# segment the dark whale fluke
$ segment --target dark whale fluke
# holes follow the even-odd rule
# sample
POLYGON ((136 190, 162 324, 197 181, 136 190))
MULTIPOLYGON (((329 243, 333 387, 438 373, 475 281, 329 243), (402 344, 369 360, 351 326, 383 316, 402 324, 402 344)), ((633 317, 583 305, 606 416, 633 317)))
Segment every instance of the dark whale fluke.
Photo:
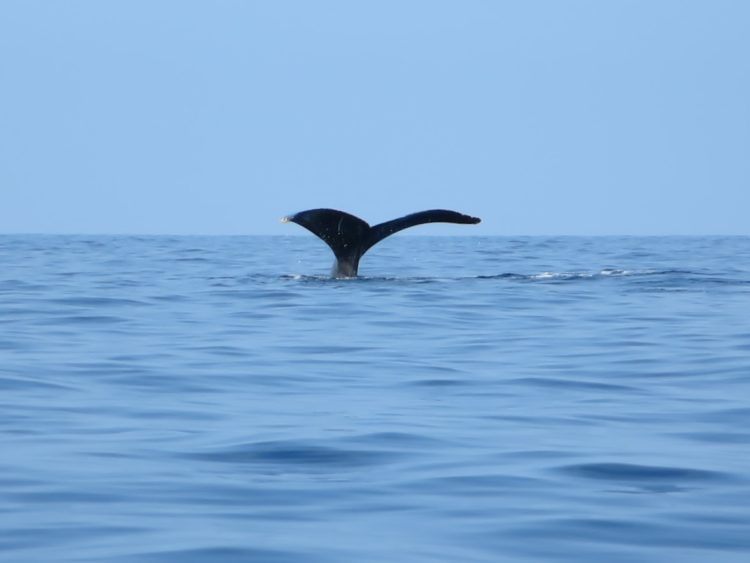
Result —
POLYGON ((430 210, 418 212, 373 226, 353 215, 338 210, 322 208, 304 211, 282 218, 282 222, 294 222, 307 229, 320 238, 331 248, 336 258, 333 273, 336 277, 353 277, 357 275, 359 262, 362 256, 374 245, 390 235, 407 228, 421 224, 439 222, 465 224, 478 224, 482 219, 447 210, 430 210))

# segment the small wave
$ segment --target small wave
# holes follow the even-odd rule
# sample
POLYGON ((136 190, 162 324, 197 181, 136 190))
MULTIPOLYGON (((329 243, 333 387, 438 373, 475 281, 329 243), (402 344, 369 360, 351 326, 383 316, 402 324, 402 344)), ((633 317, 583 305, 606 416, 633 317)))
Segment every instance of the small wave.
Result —
POLYGON ((286 300, 298 296, 298 294, 283 288, 277 289, 273 288, 251 289, 231 289, 223 288, 221 289, 214 289, 208 292, 210 295, 223 298, 234 299, 247 300, 251 299, 256 300, 286 300))
POLYGON ((739 408, 733 408, 717 410, 698 414, 696 418, 701 421, 716 424, 735 427, 746 427, 750 426, 750 407, 741 407, 739 408))
POLYGON ((548 271, 535 274, 528 274, 506 273, 491 275, 484 275, 476 276, 474 279, 493 280, 528 281, 559 281, 582 280, 588 280, 596 278, 597 274, 582 272, 555 272, 548 271))
POLYGON ((121 306, 133 306, 148 305, 145 302, 132 299, 122 298, 98 297, 67 297, 65 298, 49 299, 48 302, 53 304, 64 305, 90 307, 121 306))
POLYGON ((482 279, 493 280, 497 279, 516 280, 524 280, 528 279, 528 276, 519 274, 511 273, 501 273, 503 274, 487 275, 479 275, 474 279, 482 279))
POLYGON ((726 478, 726 474, 707 470, 677 467, 649 466, 636 464, 614 463, 594 463, 570 465, 559 468, 560 471, 577 476, 591 479, 621 482, 663 482, 667 481, 673 484, 688 482, 721 480, 726 478))
POLYGON ((631 391, 640 391, 635 387, 624 385, 585 381, 554 378, 532 377, 514 379, 510 382, 562 390, 568 389, 573 390, 610 391, 614 392, 631 391))
POLYGON ((750 280, 733 277, 726 277, 720 274, 682 269, 632 269, 605 268, 594 272, 581 271, 565 272, 548 271, 532 274, 505 273, 493 275, 478 275, 474 279, 489 280, 506 280, 511 281, 551 283, 624 279, 639 283, 638 287, 655 291, 685 291, 714 286, 736 287, 750 285, 750 280))
POLYGON ((595 274, 586 273, 564 272, 541 272, 543 273, 528 276, 528 279, 533 280, 560 280, 564 281, 568 280, 585 279, 591 279, 595 277, 595 274))
MULTIPOLYGON (((686 533, 686 526, 656 519, 598 518, 550 518, 516 528, 514 535, 529 538, 528 546, 536 552, 539 546, 558 540, 575 543, 575 538, 585 538, 586 544, 577 543, 576 557, 569 560, 611 560, 612 547, 618 545, 627 546, 628 550, 636 546, 654 549, 660 546, 664 551, 660 557, 652 558, 638 554, 615 558, 620 561, 668 560, 676 551, 694 549, 696 553, 703 553, 695 560, 710 560, 717 559, 721 561, 744 561, 741 554, 750 547, 745 523, 740 517, 720 524, 713 522, 705 515, 701 515, 700 530, 686 533), (608 554, 595 557, 582 557, 581 553, 597 544, 605 544, 609 549, 608 554), (727 555, 736 552, 740 556, 727 555)), ((548 551, 539 551, 548 560, 548 551)))
POLYGON ((466 282, 473 280, 502 280, 507 281, 552 283, 563 282, 590 281, 613 279, 645 279, 658 283, 683 286, 697 284, 726 285, 750 285, 750 280, 723 277, 717 274, 699 272, 683 269, 631 269, 609 267, 594 271, 546 271, 529 274, 522 274, 511 272, 505 272, 497 274, 484 274, 469 276, 443 276, 439 277, 417 276, 402 277, 392 276, 361 276, 349 278, 338 278, 325 275, 286 274, 273 278, 277 280, 321 284, 322 283, 338 285, 342 283, 381 283, 385 282, 419 284, 466 282))
POLYGON ((291 551, 249 548, 217 547, 205 547, 200 548, 166 551, 160 549, 150 552, 141 552, 109 559, 114 562, 125 563, 133 562, 144 563, 195 563, 209 561, 219 561, 223 563, 242 563, 256 561, 271 563, 291 563, 301 561, 319 561, 318 557, 291 551))
POLYGON ((694 273, 686 270, 641 270, 627 269, 605 268, 595 272, 545 272, 526 276, 531 280, 560 280, 564 281, 573 280, 587 280, 607 278, 618 278, 625 277, 630 278, 692 274, 694 273))
POLYGON ((209 258, 201 257, 180 257, 176 258, 173 258, 173 261, 178 262, 211 262, 213 261, 209 258))
POLYGON ((365 434, 358 434, 344 439, 345 442, 359 445, 364 444, 371 444, 374 446, 385 446, 389 448, 398 447, 398 448, 427 447, 438 447, 443 446, 447 443, 446 441, 415 433, 391 431, 392 432, 377 432, 365 434))
MULTIPOLYGON (((331 282, 340 281, 339 279, 330 276, 320 275, 292 274, 284 274, 278 277, 283 281, 310 282, 331 282)), ((343 278, 342 281, 350 279, 358 279, 356 278, 343 278)))
POLYGON ((122 323, 126 321, 126 319, 121 317, 104 315, 72 315, 74 316, 69 316, 51 319, 44 322, 47 324, 51 324, 64 326, 69 325, 87 325, 106 324, 108 325, 122 323))
POLYGON ((475 385, 475 382, 469 382, 463 379, 453 378, 431 378, 427 379, 422 379, 408 382, 407 385, 418 387, 433 387, 437 388, 452 387, 466 387, 475 385))
POLYGON ((333 284, 337 285, 354 283, 358 284, 391 282, 398 283, 421 284, 447 282, 451 282, 474 279, 470 277, 436 277, 414 276, 406 277, 384 276, 370 276, 362 275, 355 277, 346 277, 340 278, 321 275, 287 274, 278 277, 283 281, 291 281, 333 284))
POLYGON ((43 284, 31 283, 25 280, 13 279, 9 279, 5 280, 0 280, 0 291, 41 291, 48 290, 50 286, 43 284))
POLYGON ((711 444, 750 444, 750 433, 744 432, 684 432, 680 433, 674 433, 671 435, 694 441, 711 444))
POLYGON ((70 386, 50 381, 44 381, 37 379, 26 377, 0 376, 0 389, 11 391, 20 390, 53 389, 57 390, 68 389, 72 389, 72 387, 70 386))
POLYGON ((427 478, 417 481, 404 483, 402 487, 406 490, 412 491, 417 490, 430 494, 440 491, 442 495, 453 495, 467 498, 476 497, 498 496, 509 491, 538 490, 546 485, 542 479, 508 474, 465 474, 467 475, 444 476, 427 478))
POLYGON ((353 468, 381 463, 392 455, 386 452, 371 450, 357 450, 346 448, 318 445, 296 441, 273 441, 237 445, 210 452, 204 452, 188 454, 191 458, 217 462, 262 465, 270 467, 276 466, 280 470, 288 470, 293 469, 304 471, 325 468, 353 468))

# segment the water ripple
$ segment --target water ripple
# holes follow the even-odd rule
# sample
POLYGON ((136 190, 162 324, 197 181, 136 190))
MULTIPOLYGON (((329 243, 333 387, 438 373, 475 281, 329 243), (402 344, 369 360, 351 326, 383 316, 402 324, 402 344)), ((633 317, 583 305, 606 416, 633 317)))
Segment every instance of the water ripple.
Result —
POLYGON ((289 441, 276 441, 241 444, 212 451, 187 454, 190 458, 225 463, 259 465, 277 468, 281 470, 313 471, 328 468, 349 469, 380 464, 393 460, 396 454, 389 452, 362 449, 340 448, 329 446, 315 445, 307 442, 289 441))
POLYGON ((750 241, 749 237, 651 238, 625 237, 395 237, 367 254, 360 279, 330 279, 330 251, 311 237, 0 236, 0 404, 1 476, 0 559, 21 563, 41 561, 404 561, 423 563, 519 561, 640 562, 709 560, 745 563, 749 545, 747 467, 750 420, 750 329, 750 241))
POLYGON ((701 482, 720 481, 726 480, 728 476, 720 472, 680 467, 673 467, 651 466, 623 463, 589 463, 571 465, 560 468, 560 471, 573 475, 590 479, 619 482, 656 483, 666 482, 673 484, 701 482))

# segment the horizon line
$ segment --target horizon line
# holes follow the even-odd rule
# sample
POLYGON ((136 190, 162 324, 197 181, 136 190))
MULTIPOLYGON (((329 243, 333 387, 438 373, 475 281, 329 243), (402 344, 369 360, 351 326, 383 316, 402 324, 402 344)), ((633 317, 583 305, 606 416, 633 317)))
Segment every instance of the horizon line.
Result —
MULTIPOLYGON (((626 233, 587 234, 583 233, 564 233, 490 234, 431 234, 405 233, 398 236, 405 237, 444 238, 528 237, 645 237, 749 237, 750 233, 644 233, 640 234, 626 233)), ((304 232, 283 234, 275 233, 176 233, 128 232, 40 232, 36 231, 22 232, 0 232, 0 236, 68 236, 72 237, 91 236, 134 237, 280 237, 293 237, 306 238, 310 235, 304 232)))

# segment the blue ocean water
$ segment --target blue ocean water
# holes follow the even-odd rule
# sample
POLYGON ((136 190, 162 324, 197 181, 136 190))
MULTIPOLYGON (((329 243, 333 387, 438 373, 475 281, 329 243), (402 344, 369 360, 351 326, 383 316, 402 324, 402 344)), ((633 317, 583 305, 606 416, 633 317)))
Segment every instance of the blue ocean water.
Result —
POLYGON ((417 237, 403 235, 382 242, 363 259, 358 280, 329 280, 330 251, 314 236, 247 237, 0 236, 0 557, 3 561, 128 562, 496 562, 500 561, 747 562, 750 550, 750 237, 605 237, 601 238, 417 237))

